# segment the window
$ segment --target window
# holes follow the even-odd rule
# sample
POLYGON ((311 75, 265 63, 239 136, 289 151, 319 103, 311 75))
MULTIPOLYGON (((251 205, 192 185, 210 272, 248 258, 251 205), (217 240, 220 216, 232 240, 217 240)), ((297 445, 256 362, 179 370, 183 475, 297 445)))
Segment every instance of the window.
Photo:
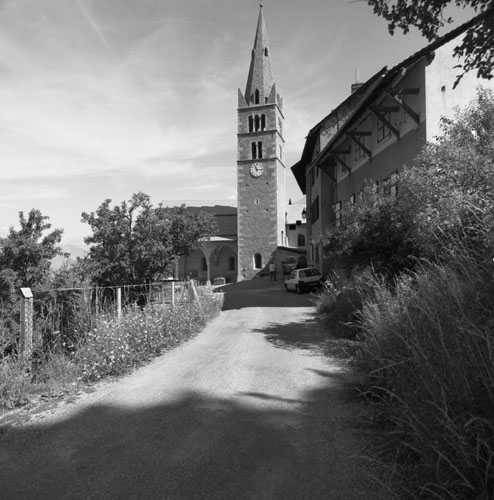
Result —
MULTIPOLYGON (((357 143, 355 143, 354 158, 355 161, 358 161, 365 156, 365 153, 361 146, 357 143)), ((365 142, 366 136, 363 136, 359 137, 359 142, 361 142, 363 146, 366 146, 365 142)))
POLYGON ((258 131, 260 128, 260 119, 259 115, 256 115, 255 118, 255 131, 258 131))
POLYGON ((303 234, 299 234, 297 240, 297 246, 301 247, 305 247, 305 235, 303 234))
POLYGON ((282 137, 283 134, 283 123, 281 119, 278 119, 278 126, 279 132, 282 137))
POLYGON ((234 256, 230 256, 229 259, 228 267, 229 271, 235 271, 235 258, 234 256))
POLYGON ((390 195, 391 193, 391 180, 388 178, 383 180, 383 194, 386 195, 390 195))
POLYGON ((251 143, 251 147, 252 159, 261 159, 263 158, 262 141, 256 142, 258 143, 253 142, 251 143))
POLYGON ((264 51, 264 55, 267 56, 268 56, 268 48, 265 48, 264 51))
POLYGON ((334 205, 335 217, 336 223, 336 227, 338 227, 341 225, 342 219, 342 201, 338 202, 334 205))
POLYGON ((255 95, 254 100, 255 98, 255 104, 259 104, 260 102, 260 94, 259 89, 256 89, 255 92, 254 97, 255 95))
POLYGON ((311 223, 315 223, 319 218, 319 197, 317 196, 311 206, 310 214, 311 216, 311 223))
POLYGON ((257 253, 254 256, 254 268, 257 269, 261 269, 262 267, 262 258, 261 254, 257 253))
POLYGON ((261 130, 264 131, 266 127, 266 118, 265 114, 262 114, 261 117, 261 130))
MULTIPOLYGON (((379 119, 378 121, 377 128, 377 143, 382 142, 385 138, 389 137, 391 133, 390 131, 386 126, 383 120, 379 119)), ((385 118, 389 123, 391 120, 391 114, 392 113, 388 112, 383 114, 383 118, 385 118)))
POLYGON ((249 116, 249 132, 253 132, 254 130, 254 121, 252 116, 249 116))
POLYGON ((350 196, 350 200, 349 200, 351 205, 355 204, 356 200, 356 198, 355 194, 353 194, 350 196))

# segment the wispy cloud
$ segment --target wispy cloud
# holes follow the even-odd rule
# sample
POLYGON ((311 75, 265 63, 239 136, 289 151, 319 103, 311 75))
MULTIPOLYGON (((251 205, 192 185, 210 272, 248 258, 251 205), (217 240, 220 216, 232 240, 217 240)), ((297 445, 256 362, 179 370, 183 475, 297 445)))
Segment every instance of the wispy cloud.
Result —
POLYGON ((117 59, 117 55, 106 39, 102 32, 100 28, 92 16, 90 15, 88 6, 84 3, 83 5, 83 0, 78 0, 76 3, 84 17, 87 21, 89 25, 94 31, 97 35, 103 45, 108 51, 111 55, 117 59))

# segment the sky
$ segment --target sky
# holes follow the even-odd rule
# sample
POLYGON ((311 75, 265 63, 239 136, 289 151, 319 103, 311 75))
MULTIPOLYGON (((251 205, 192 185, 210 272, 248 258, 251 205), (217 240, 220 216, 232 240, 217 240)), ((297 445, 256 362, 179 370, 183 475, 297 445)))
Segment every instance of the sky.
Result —
MULTIPOLYGON (((10 226, 18 227, 18 212, 36 208, 48 217, 53 227, 64 229, 63 243, 80 245, 91 230, 81 222, 81 212, 93 212, 108 197, 117 205, 139 191, 149 194, 154 204, 174 205, 183 201, 190 205, 218 203, 236 205, 237 88, 245 89, 259 11, 258 0, 0 0, 0 236, 5 236, 10 226)), ((263 8, 275 81, 284 101, 287 178, 287 197, 297 200, 302 196, 289 169, 300 157, 308 131, 349 95, 350 85, 357 79, 363 82, 384 66, 391 67, 428 43, 417 33, 389 35, 386 22, 375 16, 365 1, 337 0, 264 0, 263 8)), ((461 12, 458 21, 470 18, 461 12)))

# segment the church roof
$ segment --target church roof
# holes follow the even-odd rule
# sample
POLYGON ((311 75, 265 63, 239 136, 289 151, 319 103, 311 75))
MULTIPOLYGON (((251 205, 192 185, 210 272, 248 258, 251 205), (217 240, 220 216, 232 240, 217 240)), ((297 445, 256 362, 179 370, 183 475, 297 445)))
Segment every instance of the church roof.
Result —
POLYGON ((277 92, 272 70, 270 52, 266 28, 263 13, 263 8, 261 3, 254 43, 246 86, 245 95, 239 88, 238 92, 239 96, 239 108, 248 107, 254 105, 277 104, 281 112, 282 104, 282 99, 277 92))
POLYGON ((245 94, 245 98, 248 104, 254 103, 254 94, 256 89, 260 91, 259 99, 259 103, 265 103, 265 98, 269 98, 274 84, 274 80, 271 66, 269 46, 266 28, 263 15, 263 9, 261 4, 257 27, 247 82, 245 94))
POLYGON ((214 206, 203 206, 193 207, 187 206, 186 208, 190 213, 196 214, 202 211, 206 213, 209 213, 214 215, 216 219, 218 229, 215 236, 220 237, 237 239, 237 208, 230 206, 216 205, 214 206))

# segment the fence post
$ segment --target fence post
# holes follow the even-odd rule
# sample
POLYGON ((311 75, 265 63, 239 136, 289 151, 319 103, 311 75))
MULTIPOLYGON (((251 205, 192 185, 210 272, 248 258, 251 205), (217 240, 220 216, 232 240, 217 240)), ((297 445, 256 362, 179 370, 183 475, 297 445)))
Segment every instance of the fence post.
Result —
POLYGON ((119 286, 119 288, 117 288, 117 315, 118 321, 120 321, 122 313, 122 290, 119 286))
POLYGON ((176 307, 175 306, 175 283, 173 280, 171 283, 171 298, 172 308, 176 307))
POLYGON ((96 286, 95 289, 95 315, 97 319, 99 316, 99 301, 98 286, 96 286))
POLYGON ((33 295, 30 288, 21 288, 20 291, 22 296, 21 300, 20 323, 21 330, 20 335, 20 343, 19 348, 21 361, 26 364, 30 363, 33 346, 33 295))
POLYGON ((190 280, 191 287, 193 294, 193 298, 196 300, 198 304, 200 309, 202 309, 202 306, 199 299, 198 294, 196 289, 195 284, 193 279, 190 280))

